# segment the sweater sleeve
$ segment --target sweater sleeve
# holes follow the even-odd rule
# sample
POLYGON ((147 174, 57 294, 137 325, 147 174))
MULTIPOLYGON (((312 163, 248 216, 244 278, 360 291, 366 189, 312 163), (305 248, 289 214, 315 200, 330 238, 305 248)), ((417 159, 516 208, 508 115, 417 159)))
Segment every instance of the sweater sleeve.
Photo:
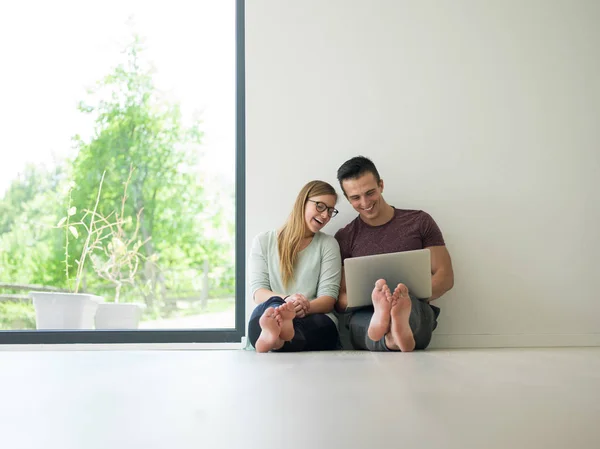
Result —
POLYGON ((262 246, 261 241, 261 235, 257 235, 253 240, 249 263, 249 274, 252 299, 257 290, 263 288, 271 290, 268 265, 268 259, 262 246))
POLYGON ((335 298, 337 301, 341 279, 341 263, 340 248, 336 239, 332 237, 328 237, 324 243, 321 254, 321 267, 317 289, 317 297, 324 296, 329 296, 335 298))

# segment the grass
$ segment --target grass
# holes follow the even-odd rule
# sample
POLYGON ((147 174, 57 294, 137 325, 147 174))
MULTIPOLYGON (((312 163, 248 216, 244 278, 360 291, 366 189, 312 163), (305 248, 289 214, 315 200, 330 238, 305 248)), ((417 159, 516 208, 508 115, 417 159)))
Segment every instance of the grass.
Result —
MULTIPOLYGON (((168 318, 175 318, 224 312, 235 307, 235 298, 215 298, 213 299, 208 299, 207 302, 206 308, 202 308, 202 304, 201 301, 195 301, 191 302, 185 301, 180 301, 177 303, 177 307, 172 313, 168 315, 168 318)), ((157 319, 155 317, 146 315, 141 319, 144 321, 157 319)))
POLYGON ((36 322, 35 311, 32 303, 28 302, 0 302, 0 330, 25 330, 36 329, 36 322))

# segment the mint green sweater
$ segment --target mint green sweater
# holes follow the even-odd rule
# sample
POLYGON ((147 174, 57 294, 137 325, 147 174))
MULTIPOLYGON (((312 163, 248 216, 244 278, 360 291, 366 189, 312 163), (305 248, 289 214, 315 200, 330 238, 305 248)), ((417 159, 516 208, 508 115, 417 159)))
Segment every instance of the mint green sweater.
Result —
MULTIPOLYGON (((285 295, 302 293, 309 301, 321 296, 329 296, 338 299, 342 270, 339 246, 334 237, 318 231, 309 245, 300 252, 295 267, 293 281, 285 288, 281 279, 279 259, 277 244, 277 232, 273 230, 259 234, 253 241, 249 262, 249 274, 252 298, 258 289, 263 288, 285 295)), ((333 314, 328 314, 336 324, 338 323, 333 314)))

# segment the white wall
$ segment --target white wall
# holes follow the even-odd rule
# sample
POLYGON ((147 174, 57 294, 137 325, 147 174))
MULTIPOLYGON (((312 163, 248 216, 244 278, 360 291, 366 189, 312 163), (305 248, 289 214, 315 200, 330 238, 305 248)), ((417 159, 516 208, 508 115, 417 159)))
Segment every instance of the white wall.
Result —
MULTIPOLYGON (((437 347, 600 344, 600 48, 600 1, 498 0, 494 1, 306 0, 248 0, 246 15, 247 109, 247 246, 257 232, 279 226, 288 214, 299 188, 310 179, 323 179, 336 185, 335 173, 341 162, 360 153, 373 159, 386 183, 385 198, 394 207, 426 209, 440 225, 455 263, 456 288, 437 302, 443 311, 434 342, 437 347)), ((325 230, 332 234, 356 215, 342 196, 339 203, 340 214, 325 230)))

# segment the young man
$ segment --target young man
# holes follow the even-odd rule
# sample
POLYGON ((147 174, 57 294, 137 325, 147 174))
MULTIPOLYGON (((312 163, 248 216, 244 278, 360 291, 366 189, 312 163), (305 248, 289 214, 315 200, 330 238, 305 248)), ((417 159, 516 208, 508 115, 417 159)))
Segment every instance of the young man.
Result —
MULTIPOLYGON (((423 211, 397 209, 386 203, 383 197, 384 183, 372 161, 361 156, 348 160, 338 169, 337 176, 344 194, 359 216, 334 235, 340 246, 342 262, 347 258, 428 248, 431 254, 432 298, 415 298, 404 284, 389 287, 383 279, 377 281, 372 294, 373 307, 362 309, 353 313, 349 320, 350 339, 354 348, 375 351, 398 351, 409 352, 415 349, 424 349, 429 345, 433 331, 436 327, 440 308, 430 305, 429 301, 437 299, 453 287, 454 278, 451 260, 440 229, 432 218, 423 211)), ((345 311, 347 306, 346 282, 343 274, 339 297, 336 307, 339 312, 345 311)))

